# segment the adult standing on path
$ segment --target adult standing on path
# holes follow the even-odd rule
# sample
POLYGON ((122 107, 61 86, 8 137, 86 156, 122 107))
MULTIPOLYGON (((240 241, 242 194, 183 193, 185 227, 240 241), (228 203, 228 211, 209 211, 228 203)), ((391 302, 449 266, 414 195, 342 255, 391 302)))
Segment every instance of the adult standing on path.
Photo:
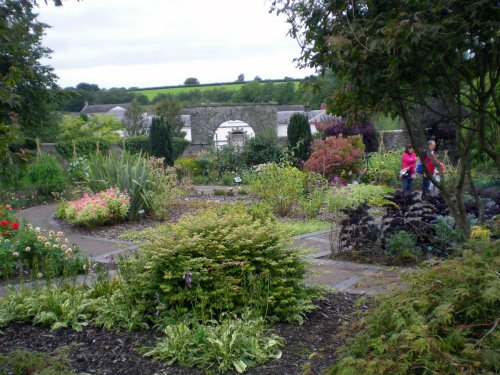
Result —
POLYGON ((401 175, 403 191, 404 193, 412 191, 413 182, 415 178, 416 174, 415 167, 417 162, 417 158, 415 152, 414 152, 411 144, 406 146, 404 151, 402 155, 402 163, 401 168, 402 172, 404 171, 406 172, 401 175))
POLYGON ((434 159, 434 154, 436 146, 436 142, 434 140, 430 140, 427 144, 427 149, 425 153, 425 159, 424 161, 427 167, 429 177, 424 169, 423 174, 423 186, 422 199, 426 197, 429 193, 431 182, 430 176, 434 175, 435 170, 435 166, 433 161, 434 159))

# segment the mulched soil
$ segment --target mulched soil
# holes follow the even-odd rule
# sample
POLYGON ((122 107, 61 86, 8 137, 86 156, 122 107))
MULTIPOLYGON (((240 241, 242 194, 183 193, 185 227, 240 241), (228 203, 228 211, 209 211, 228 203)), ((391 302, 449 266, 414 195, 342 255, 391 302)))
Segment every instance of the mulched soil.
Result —
MULTIPOLYGON (((0 331, 0 353, 8 353, 16 349, 50 353, 63 347, 68 347, 67 351, 73 370, 78 373, 99 374, 151 374, 166 373, 175 375, 204 374, 200 369, 165 366, 139 354, 135 348, 151 345, 160 334, 153 331, 139 331, 130 333, 108 331, 96 328, 87 327, 81 332, 64 329, 52 331, 47 327, 22 324, 11 324, 0 331)), ((301 374, 308 370, 307 374, 317 374, 335 363, 337 356, 336 351, 352 333, 343 328, 359 318, 355 311, 365 312, 369 306, 369 299, 360 308, 354 306, 360 295, 341 293, 325 295, 325 299, 316 302, 318 308, 309 314, 303 325, 279 323, 272 326, 275 332, 286 339, 286 345, 283 350, 283 356, 278 360, 274 360, 249 370, 247 374, 301 374)))

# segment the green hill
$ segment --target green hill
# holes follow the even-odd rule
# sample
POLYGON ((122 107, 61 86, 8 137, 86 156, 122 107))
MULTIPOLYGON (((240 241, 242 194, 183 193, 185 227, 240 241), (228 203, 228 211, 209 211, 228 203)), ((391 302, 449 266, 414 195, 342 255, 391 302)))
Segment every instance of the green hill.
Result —
MULTIPOLYGON (((244 84, 249 82, 244 83, 223 83, 203 84, 192 86, 187 86, 183 85, 177 86, 169 86, 163 87, 147 88, 139 90, 134 90, 133 92, 147 96, 150 101, 159 94, 167 94, 174 95, 176 94, 198 90, 202 92, 217 89, 223 89, 229 91, 239 91, 244 84)), ((276 80, 258 81, 262 86, 266 83, 283 84, 290 81, 276 80)), ((296 89, 302 80, 293 80, 296 89)))

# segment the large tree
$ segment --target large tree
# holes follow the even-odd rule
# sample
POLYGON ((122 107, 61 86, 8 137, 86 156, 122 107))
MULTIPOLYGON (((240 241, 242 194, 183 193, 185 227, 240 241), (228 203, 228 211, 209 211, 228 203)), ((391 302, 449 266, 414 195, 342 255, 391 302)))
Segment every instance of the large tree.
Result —
POLYGON ((41 64, 40 59, 50 56, 50 50, 42 46, 41 40, 47 25, 38 21, 34 9, 37 3, 33 1, 21 1, 1 0, 0 5, 0 122, 6 124, 10 123, 14 113, 21 131, 25 136, 32 137, 50 138, 54 136, 56 121, 53 116, 58 88, 55 82, 56 78, 51 67, 41 64))
POLYGON ((500 147, 490 135, 498 136, 500 102, 499 77, 500 9, 497 1, 427 0, 357 0, 342 1, 310 0, 277 0, 272 3, 273 11, 286 14, 291 27, 290 34, 300 42, 302 53, 299 59, 300 65, 316 68, 321 71, 331 69, 341 82, 341 88, 330 95, 328 104, 332 111, 345 116, 351 121, 357 117, 380 111, 390 112, 399 115, 403 120, 414 147, 422 147, 416 140, 423 137, 423 130, 412 115, 417 109, 436 112, 456 127, 458 167, 457 173, 452 181, 446 181, 446 174, 440 183, 431 178, 441 191, 460 229, 465 236, 469 236, 469 225, 463 203, 463 192, 467 181, 473 186, 470 170, 471 143, 476 140, 480 143, 482 151, 488 155, 500 166, 500 147))

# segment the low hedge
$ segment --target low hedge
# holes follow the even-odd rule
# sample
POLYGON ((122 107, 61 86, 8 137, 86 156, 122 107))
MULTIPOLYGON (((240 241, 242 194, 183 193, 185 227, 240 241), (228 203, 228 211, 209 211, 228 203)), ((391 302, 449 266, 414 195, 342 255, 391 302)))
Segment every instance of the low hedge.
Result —
MULTIPOLYGON (((107 140, 102 139, 90 138, 83 138, 85 139, 74 140, 75 144, 76 152, 78 156, 85 156, 87 157, 91 154, 95 153, 97 149, 97 145, 99 145, 99 150, 102 152, 108 151, 112 144, 112 142, 107 140)), ((63 157, 68 160, 73 157, 73 145, 72 141, 61 141, 56 144, 56 149, 59 153, 63 157)))

